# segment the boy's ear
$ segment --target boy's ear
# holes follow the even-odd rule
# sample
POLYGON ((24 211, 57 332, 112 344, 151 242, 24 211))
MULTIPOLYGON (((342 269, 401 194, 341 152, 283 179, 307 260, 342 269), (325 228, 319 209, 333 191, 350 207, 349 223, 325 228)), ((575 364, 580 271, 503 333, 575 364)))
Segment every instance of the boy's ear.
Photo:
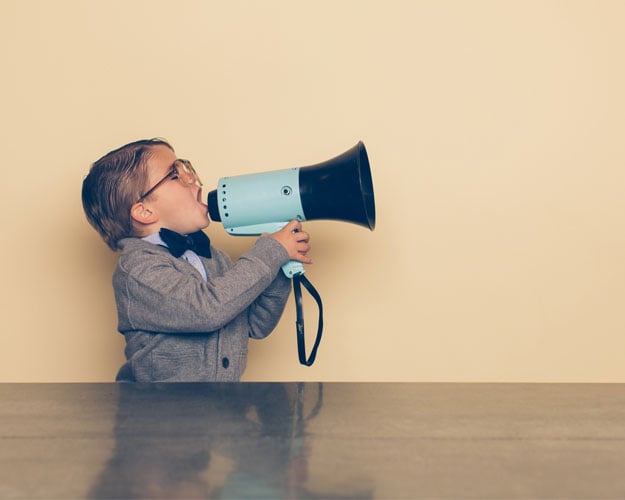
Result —
POLYGON ((151 224, 158 221, 158 215, 149 208, 142 202, 136 202, 131 208, 131 216, 133 220, 143 225, 151 224))

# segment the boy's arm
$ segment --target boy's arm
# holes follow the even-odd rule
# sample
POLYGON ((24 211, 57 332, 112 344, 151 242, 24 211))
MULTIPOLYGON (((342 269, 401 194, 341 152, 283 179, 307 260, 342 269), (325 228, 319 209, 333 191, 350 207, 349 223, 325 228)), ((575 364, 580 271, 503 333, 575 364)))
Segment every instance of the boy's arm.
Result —
POLYGON ((272 283, 254 302, 248 310, 249 336, 256 339, 265 337, 271 333, 277 325, 282 315, 291 290, 291 279, 287 278, 283 272, 280 271, 272 283))
POLYGON ((216 271, 208 271, 208 281, 204 281, 197 273, 189 272, 188 263, 174 258, 165 249, 138 241, 128 241, 129 249, 122 253, 113 281, 115 290, 121 331, 139 330, 166 333, 186 333, 215 331, 226 325, 258 299, 254 306, 254 319, 250 317, 251 333, 256 335, 266 330, 267 316, 275 317, 276 303, 272 305, 266 313, 262 309, 269 302, 276 302, 271 291, 262 298, 258 298, 276 279, 282 265, 289 260, 288 254, 280 243, 267 236, 261 236, 250 251, 245 254, 233 265, 216 252, 214 265, 221 268, 216 271))

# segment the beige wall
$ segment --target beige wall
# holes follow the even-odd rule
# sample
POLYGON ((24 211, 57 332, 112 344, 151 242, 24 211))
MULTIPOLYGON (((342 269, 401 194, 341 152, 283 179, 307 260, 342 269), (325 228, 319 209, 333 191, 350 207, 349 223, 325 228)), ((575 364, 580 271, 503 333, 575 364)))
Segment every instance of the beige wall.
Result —
MULTIPOLYGON (((3 179, 0 185, 3 266, 1 296, 0 381, 111 381, 123 357, 110 281, 116 257, 85 222, 80 202, 80 184, 91 162, 110 149, 142 137, 163 136, 172 142, 180 156, 192 158, 208 188, 221 176, 313 164, 336 155, 363 139, 372 163, 378 218, 374 233, 353 225, 318 221, 308 223, 316 262, 307 273, 324 298, 326 327, 317 362, 311 369, 297 364, 292 301, 272 338, 252 343, 246 380, 567 381, 625 381, 625 30, 624 1, 290 1, 170 1, 0 0, 0 95, 3 179)), ((218 223, 208 230, 215 243, 237 256, 254 241, 226 236, 218 223)), ((314 330, 315 309, 307 307, 308 329, 314 330)))

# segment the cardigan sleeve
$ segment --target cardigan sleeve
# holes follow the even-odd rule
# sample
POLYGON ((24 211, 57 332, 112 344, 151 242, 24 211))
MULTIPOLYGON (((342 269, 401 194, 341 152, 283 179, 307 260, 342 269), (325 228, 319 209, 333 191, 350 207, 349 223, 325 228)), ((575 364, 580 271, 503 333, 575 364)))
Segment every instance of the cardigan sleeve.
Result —
POLYGON ((270 334, 276 326, 281 317, 291 289, 291 280, 285 276, 283 272, 279 272, 274 280, 271 284, 253 303, 248 310, 249 336, 253 338, 263 338, 270 334))
POLYGON ((289 258, 285 249, 275 240, 267 236, 261 236, 250 251, 241 256, 234 265, 227 255, 213 248, 213 257, 207 266, 206 282, 191 265, 182 259, 175 258, 164 248, 133 238, 122 241, 122 250, 113 279, 118 312, 120 331, 142 331, 164 333, 188 333, 217 331, 247 309, 251 337, 265 337, 278 322, 290 290, 290 285, 279 274, 280 268, 289 258))

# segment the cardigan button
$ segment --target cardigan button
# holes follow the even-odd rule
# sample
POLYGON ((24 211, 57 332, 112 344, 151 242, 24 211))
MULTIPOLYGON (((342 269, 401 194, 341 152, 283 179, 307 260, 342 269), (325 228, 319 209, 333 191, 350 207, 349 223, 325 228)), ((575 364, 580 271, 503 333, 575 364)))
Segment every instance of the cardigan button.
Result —
POLYGON ((229 364, 229 359, 227 357, 223 357, 225 358, 222 358, 222 365, 224 369, 226 369, 228 368, 230 363, 229 364))

